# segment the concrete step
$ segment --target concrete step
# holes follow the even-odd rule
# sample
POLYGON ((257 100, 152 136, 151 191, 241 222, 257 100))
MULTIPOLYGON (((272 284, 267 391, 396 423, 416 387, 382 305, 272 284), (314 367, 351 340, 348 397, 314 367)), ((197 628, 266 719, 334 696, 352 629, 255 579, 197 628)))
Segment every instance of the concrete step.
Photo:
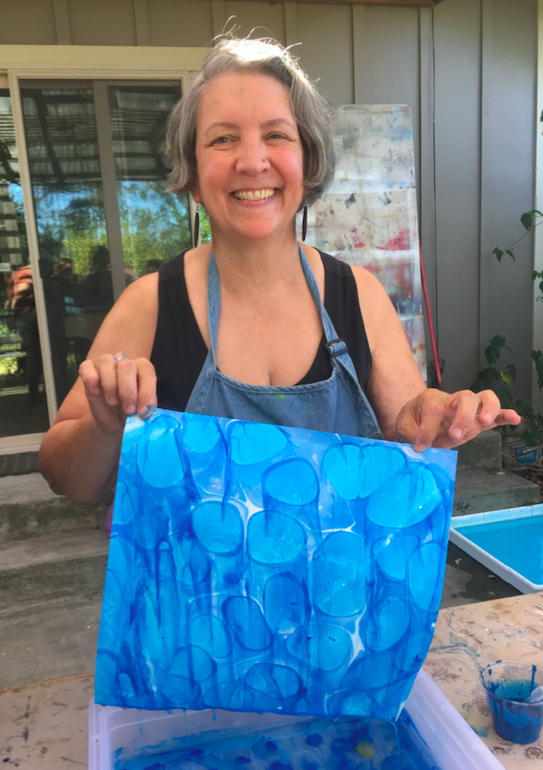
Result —
POLYGON ((502 440, 501 435, 498 430, 492 430, 483 432, 468 442, 462 445, 456 450, 458 453, 457 470, 493 470, 498 471, 502 469, 502 440))
POLYGON ((102 592, 38 602, 23 602, 0 611, 0 688, 19 686, 46 680, 94 672, 102 598, 102 592))
POLYGON ((462 469, 457 472, 453 508, 453 516, 459 516, 469 514, 536 504, 540 502, 540 489, 538 485, 508 471, 482 470, 474 470, 462 469))
POLYGON ((59 496, 52 492, 47 483, 38 472, 22 475, 0 477, 0 543, 80 529, 102 528, 110 505, 113 498, 112 494, 99 501, 88 503, 76 503, 63 496, 59 496))
POLYGON ((103 590, 109 543, 108 535, 104 531, 93 529, 62 533, 62 535, 49 535, 17 541, 3 542, 0 546, 0 610, 18 605, 22 602, 38 601, 99 592, 103 590))

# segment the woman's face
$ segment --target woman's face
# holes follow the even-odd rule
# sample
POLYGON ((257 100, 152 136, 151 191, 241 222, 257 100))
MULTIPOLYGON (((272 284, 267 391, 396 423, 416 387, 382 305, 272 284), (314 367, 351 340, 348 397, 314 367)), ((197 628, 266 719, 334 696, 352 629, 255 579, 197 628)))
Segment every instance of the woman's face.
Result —
POLYGON ((295 118, 291 110, 288 89, 270 76, 231 72, 216 78, 202 96, 199 109, 196 143, 198 182, 194 197, 197 202, 203 202, 209 214, 214 238, 245 239, 256 240, 293 231, 294 217, 304 195, 303 178, 303 150, 295 118))

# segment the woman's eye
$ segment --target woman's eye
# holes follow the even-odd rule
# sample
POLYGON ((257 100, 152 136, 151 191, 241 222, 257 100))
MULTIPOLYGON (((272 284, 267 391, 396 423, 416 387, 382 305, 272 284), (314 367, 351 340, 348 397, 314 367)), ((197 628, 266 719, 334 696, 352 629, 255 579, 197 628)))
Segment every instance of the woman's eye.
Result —
POLYGON ((277 132, 271 133, 273 134, 268 135, 268 139, 275 140, 287 140, 287 137, 283 134, 277 132))
POLYGON ((227 136, 221 136, 216 138, 211 142, 212 146, 214 144, 223 144, 227 143, 231 141, 231 138, 227 136))

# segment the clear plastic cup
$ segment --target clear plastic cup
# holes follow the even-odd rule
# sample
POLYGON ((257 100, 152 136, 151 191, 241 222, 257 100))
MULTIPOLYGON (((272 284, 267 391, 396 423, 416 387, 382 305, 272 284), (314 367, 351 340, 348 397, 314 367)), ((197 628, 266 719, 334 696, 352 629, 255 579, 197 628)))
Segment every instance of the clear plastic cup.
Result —
POLYGON ((498 661, 483 668, 480 673, 492 714, 495 732, 503 739, 519 744, 527 744, 535 742, 539 737, 543 723, 543 701, 532 703, 525 703, 531 692, 543 683, 543 669, 531 663, 512 661, 498 661))

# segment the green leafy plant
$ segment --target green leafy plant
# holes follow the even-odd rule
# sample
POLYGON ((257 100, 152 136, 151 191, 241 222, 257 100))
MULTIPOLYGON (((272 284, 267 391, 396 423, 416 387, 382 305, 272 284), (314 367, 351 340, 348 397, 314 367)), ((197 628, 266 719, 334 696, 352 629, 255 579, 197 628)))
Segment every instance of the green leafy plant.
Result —
MULTIPOLYGON (((516 258, 514 247, 539 225, 543 220, 537 218, 539 217, 543 218, 543 213, 535 209, 528 212, 526 212, 521 216, 520 220, 526 231, 522 236, 515 241, 512 245, 505 249, 501 249, 497 247, 494 248, 493 253, 500 263, 504 254, 510 256, 515 262, 516 258)), ((543 272, 534 271, 533 280, 539 277, 543 280, 543 272)))
MULTIPOLYGON (((493 390, 499 398, 502 408, 511 408, 516 410, 522 418, 525 429, 522 433, 522 437, 528 445, 536 446, 543 445, 543 415, 535 412, 531 403, 519 397, 514 397, 512 386, 516 378, 516 367, 512 364, 507 364, 502 368, 498 365, 503 349, 507 350, 514 355, 513 351, 507 347, 505 337, 496 335, 485 350, 484 355, 489 366, 480 371, 471 387, 475 393, 487 389, 493 390)), ((531 357, 535 365, 538 378, 538 387, 543 390, 543 351, 532 351, 531 357)), ((512 435, 515 430, 514 426, 506 426, 500 429, 504 436, 512 435)))
POLYGON ((507 364, 502 370, 496 366, 501 356, 502 351, 504 348, 514 355, 512 351, 506 345, 505 337, 497 335, 491 340, 489 345, 484 352, 485 358, 489 366, 479 372, 476 379, 470 388, 475 392, 479 392, 483 390, 489 389, 494 391, 498 397, 503 408, 514 408, 513 405, 514 400, 511 389, 512 382, 516 379, 516 370, 513 364, 507 364))
MULTIPOLYGON (((521 416, 526 427, 522 434, 523 439, 530 445, 543 445, 543 415, 536 413, 530 402, 520 398, 513 398, 512 385, 516 377, 516 370, 513 364, 508 364, 502 368, 498 366, 503 349, 511 351, 505 344, 505 337, 497 335, 490 341, 490 345, 485 350, 485 357, 489 366, 480 372, 472 386, 473 390, 477 392, 484 389, 491 389, 496 393, 503 408, 514 408, 521 416)), ((522 236, 507 248, 503 249, 495 247, 492 253, 500 263, 504 254, 516 261, 515 246, 543 222, 543 212, 533 209, 522 214, 520 218, 521 223, 525 230, 522 236)), ((539 350, 533 350, 531 356, 537 375, 539 389, 543 389, 543 353, 539 350)), ((543 271, 533 270, 532 275, 532 281, 537 284, 539 291, 536 301, 543 301, 543 271)), ((502 433, 511 434, 514 429, 509 427, 502 429, 502 433)), ((543 124, 543 110, 538 121, 543 124)))

